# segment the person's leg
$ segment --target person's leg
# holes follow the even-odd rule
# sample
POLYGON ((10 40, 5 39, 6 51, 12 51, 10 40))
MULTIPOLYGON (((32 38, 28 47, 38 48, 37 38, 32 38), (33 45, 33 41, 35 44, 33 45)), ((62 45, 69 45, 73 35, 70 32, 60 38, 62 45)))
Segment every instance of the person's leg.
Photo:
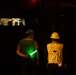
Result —
POLYGON ((26 63, 25 65, 24 61, 22 61, 21 66, 21 75, 27 75, 27 74, 26 63))
POLYGON ((39 75, 38 66, 36 61, 34 61, 32 65, 32 69, 31 67, 32 71, 32 75, 39 75))
POLYGON ((54 64, 48 64, 48 75, 54 75, 54 71, 55 69, 54 64))
POLYGON ((49 64, 48 67, 48 75, 62 75, 63 74, 62 67, 60 67, 56 64, 49 64))
POLYGON ((55 67, 54 74, 55 75, 63 75, 63 71, 61 66, 60 68, 58 65, 53 66, 55 67))
POLYGON ((29 59, 22 58, 24 59, 22 59, 21 68, 21 75, 31 75, 31 68, 29 64, 31 64, 29 60, 29 59))

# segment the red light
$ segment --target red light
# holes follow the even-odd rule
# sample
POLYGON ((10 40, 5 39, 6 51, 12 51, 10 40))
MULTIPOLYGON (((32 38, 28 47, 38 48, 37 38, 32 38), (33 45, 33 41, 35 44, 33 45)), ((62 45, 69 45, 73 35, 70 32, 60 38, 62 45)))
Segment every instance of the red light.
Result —
POLYGON ((38 1, 36 0, 30 0, 30 2, 35 3, 38 1))
POLYGON ((31 7, 36 7, 37 4, 40 3, 41 0, 26 0, 28 1, 28 5, 31 7))

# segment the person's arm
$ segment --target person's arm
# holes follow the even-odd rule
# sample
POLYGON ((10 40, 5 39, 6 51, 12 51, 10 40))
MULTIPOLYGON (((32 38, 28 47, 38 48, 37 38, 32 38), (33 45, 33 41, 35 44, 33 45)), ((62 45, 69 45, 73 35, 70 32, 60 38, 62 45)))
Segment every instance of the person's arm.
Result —
POLYGON ((22 53, 21 54, 20 44, 19 42, 16 52, 16 54, 22 57, 26 58, 30 57, 29 56, 22 53))

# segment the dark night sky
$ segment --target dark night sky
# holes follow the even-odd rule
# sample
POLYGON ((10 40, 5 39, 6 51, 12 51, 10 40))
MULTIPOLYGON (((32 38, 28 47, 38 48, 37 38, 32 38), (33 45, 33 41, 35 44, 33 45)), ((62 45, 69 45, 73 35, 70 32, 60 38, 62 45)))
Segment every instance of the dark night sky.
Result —
POLYGON ((0 17, 24 17, 26 22, 26 26, 27 27, 0 27, 0 52, 1 50, 0 55, 1 65, 0 65, 2 70, 3 71, 1 72, 6 71, 7 74, 10 75, 9 70, 12 74, 13 75, 14 73, 18 75, 17 73, 18 73, 20 69, 19 70, 20 63, 20 59, 15 53, 17 45, 20 39, 24 38, 24 32, 25 32, 27 28, 32 27, 34 30, 36 34, 35 39, 38 41, 40 49, 40 62, 43 68, 44 64, 43 60, 42 62, 43 56, 44 49, 46 45, 50 40, 49 38, 51 33, 52 33, 52 25, 55 25, 56 29, 60 34, 62 38, 61 41, 64 42, 67 50, 66 51, 68 55, 68 60, 69 64, 68 62, 70 68, 68 69, 72 71, 72 68, 74 72, 74 70, 76 61, 75 56, 76 58, 76 50, 75 45, 74 43, 76 42, 75 38, 76 39, 75 35, 76 33, 76 20, 75 22, 76 14, 76 9, 74 8, 54 8, 48 9, 50 8, 46 9, 40 8, 34 9, 36 8, 27 11, 24 7, 22 10, 23 5, 19 10, 19 8, 20 6, 19 7, 16 5, 21 5, 20 4, 20 1, 19 4, 15 4, 17 3, 18 3, 18 2, 10 1, 10 4, 6 2, 6 4, 4 8, 3 5, 1 5, 0 17), (38 18, 38 23, 36 23, 29 25, 27 23, 28 22, 34 18, 36 18, 34 17, 38 18), (63 24, 64 28, 62 30, 61 27, 63 24), (14 7, 12 3, 14 3, 15 5, 14 7), (13 9, 11 11, 10 7, 11 8, 13 9), (17 7, 18 9, 16 10, 17 7), (2 9, 7 9, 5 10, 2 9), (17 6, 16 8, 15 7, 16 6, 17 6), (14 8, 15 8, 14 10, 13 8, 14 8), (8 66, 8 70, 7 68, 8 66), (13 10, 15 11, 12 11, 13 10), (16 69, 13 69, 14 68, 16 69))

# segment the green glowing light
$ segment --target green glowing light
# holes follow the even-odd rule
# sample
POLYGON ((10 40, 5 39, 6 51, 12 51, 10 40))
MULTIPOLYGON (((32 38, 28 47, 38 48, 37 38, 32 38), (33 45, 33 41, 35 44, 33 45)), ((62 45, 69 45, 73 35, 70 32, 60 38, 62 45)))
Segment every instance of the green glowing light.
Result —
POLYGON ((31 56, 37 52, 37 50, 36 50, 29 55, 31 56))
POLYGON ((31 58, 35 58, 36 56, 36 54, 34 54, 38 51, 34 49, 36 48, 34 46, 30 46, 30 47, 26 49, 26 53, 31 56, 29 57, 31 58))

